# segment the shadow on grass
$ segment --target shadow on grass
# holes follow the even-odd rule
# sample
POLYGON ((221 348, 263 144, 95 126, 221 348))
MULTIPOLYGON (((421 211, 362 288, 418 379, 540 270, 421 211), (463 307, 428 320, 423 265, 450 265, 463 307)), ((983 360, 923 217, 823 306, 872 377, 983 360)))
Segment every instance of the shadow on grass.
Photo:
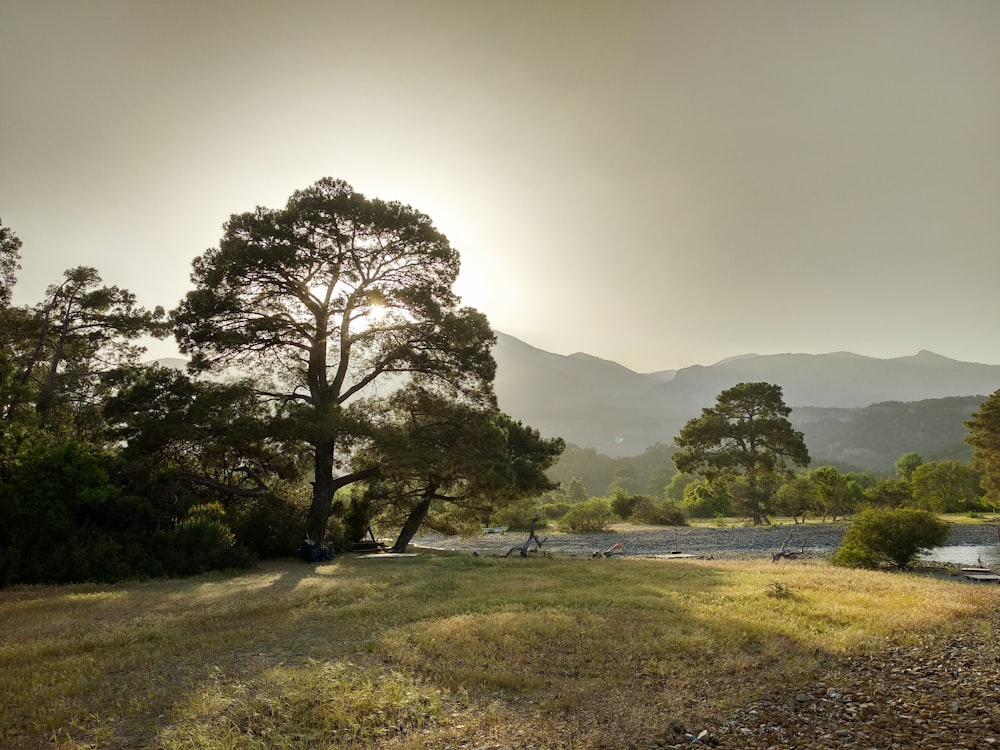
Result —
POLYGON ((0 623, 7 633, 0 648, 0 738, 4 747, 32 747, 57 736, 57 746, 250 747, 356 746, 417 747, 475 737, 541 732, 557 747, 585 746, 666 726, 671 719, 704 726, 775 685, 791 686, 819 670, 825 658, 859 640, 906 625, 902 612, 926 607, 930 583, 887 598, 885 579, 815 567, 742 564, 539 558, 524 560, 426 554, 418 557, 372 561, 345 558, 320 567, 291 562, 265 564, 251 573, 105 587, 42 587, 31 592, 0 592, 0 623), (768 581, 777 575, 792 597, 768 597, 768 581))

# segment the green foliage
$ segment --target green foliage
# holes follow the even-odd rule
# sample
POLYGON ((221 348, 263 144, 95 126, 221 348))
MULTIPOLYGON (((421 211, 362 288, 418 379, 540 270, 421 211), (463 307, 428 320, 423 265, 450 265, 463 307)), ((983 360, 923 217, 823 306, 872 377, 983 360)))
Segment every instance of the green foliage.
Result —
POLYGON ((0 307, 7 307, 11 304, 12 291, 16 281, 16 276, 20 268, 20 250, 22 243, 14 231, 4 226, 0 220, 0 307))
POLYGON ((567 503, 577 503, 585 501, 589 496, 584 482, 578 477, 572 477, 563 489, 567 503))
POLYGON ((544 503, 539 508, 539 515, 547 521, 556 521, 564 517, 574 505, 570 503, 544 503))
POLYGON ((354 466, 378 466, 378 477, 369 483, 372 493, 383 500, 379 521, 402 524, 393 549, 402 552, 424 522, 434 523, 435 503, 453 505, 468 509, 470 517, 554 488, 544 473, 563 449, 562 439, 548 439, 488 404, 483 404, 432 388, 421 381, 397 390, 387 400, 386 416, 370 446, 357 454, 354 466))
POLYGON ((922 551, 943 544, 948 535, 948 525, 926 510, 907 508, 897 509, 869 509, 862 512, 854 519, 833 559, 834 564, 850 567, 861 567, 874 568, 888 563, 900 568, 908 567, 922 551))
POLYGON ((897 478, 880 479, 871 487, 865 490, 865 495, 868 501, 873 507, 890 508, 904 507, 910 505, 913 499, 911 483, 907 479, 897 478))
POLYGON ((732 516, 732 503, 730 495, 724 488, 714 487, 704 480, 695 478, 695 481, 685 483, 681 505, 683 512, 689 518, 707 519, 732 516))
POLYGON ((829 516, 834 521, 853 512, 863 497, 863 491, 857 482, 849 475, 840 473, 835 467, 825 466, 809 471, 807 477, 813 488, 812 493, 815 504, 814 510, 822 514, 824 520, 829 516))
POLYGON ((949 513, 980 509, 982 505, 980 499, 981 494, 979 474, 969 466, 955 461, 942 461, 919 464, 914 470, 910 479, 914 503, 918 506, 937 513, 949 513))
POLYGON ((610 501, 612 510, 620 519, 625 520, 629 519, 633 514, 641 496, 636 494, 631 494, 621 487, 613 488, 610 501))
POLYGON ((24 421, 39 425, 51 436, 98 441, 102 438, 103 422, 100 418, 101 401, 110 393, 108 379, 118 368, 136 365, 144 349, 134 342, 144 335, 164 336, 167 332, 163 309, 158 308, 151 312, 139 307, 133 294, 114 286, 101 286, 101 278, 96 269, 82 266, 65 271, 63 282, 48 287, 44 301, 32 308, 5 311, 5 324, 12 325, 14 333, 8 343, 7 363, 13 370, 13 386, 0 393, 4 421, 24 421))
POLYGON ((235 536, 227 524, 225 511, 220 503, 206 503, 191 507, 186 515, 167 535, 166 568, 169 573, 182 576, 202 573, 216 569, 248 567, 253 558, 245 551, 237 547, 235 536))
POLYGON ((791 411, 783 402, 781 387, 766 383, 740 383, 719 394, 715 407, 703 409, 700 417, 691 420, 683 427, 675 441, 680 450, 672 459, 680 472, 700 474, 709 480, 728 483, 734 502, 758 524, 762 522, 768 502, 779 484, 775 479, 776 475, 789 472, 788 464, 805 467, 810 459, 801 433, 794 430, 787 417, 791 411))
POLYGON ((0 584, 85 581, 113 581, 162 573, 148 542, 151 536, 152 512, 148 504, 123 492, 109 474, 109 459, 72 441, 58 446, 38 445, 31 449, 0 488, 0 547, 3 551, 0 561, 0 584))
POLYGON ((589 533, 605 531, 611 526, 614 521, 615 516, 612 510, 610 501, 605 498, 592 498, 585 502, 574 506, 562 519, 559 527, 564 531, 574 533, 589 533))
POLYGON ((540 514, 539 504, 536 498, 526 497, 509 504, 499 509, 490 516, 489 520, 490 526, 506 526, 511 529, 526 530, 530 527, 532 520, 540 514))
POLYGON ((973 448, 973 468, 981 474, 981 485, 985 493, 984 501, 991 505, 994 509, 1000 509, 1000 390, 997 390, 982 403, 979 409, 965 424, 968 431, 965 441, 973 448))
POLYGON ((659 498, 646 495, 636 496, 631 519, 643 524, 662 526, 677 526, 686 525, 686 518, 683 510, 674 501, 664 498, 659 498))
POLYGON ((566 486, 574 479, 580 480, 590 494, 601 496, 609 494, 617 486, 631 493, 660 494, 676 472, 671 458, 675 450, 672 446, 658 444, 649 447, 641 454, 633 456, 614 458, 599 453, 591 448, 584 448, 574 445, 568 445, 559 459, 547 473, 552 480, 566 486))
POLYGON ((815 509, 817 505, 815 485, 806 474, 798 474, 782 484, 775 494, 775 509, 778 513, 789 516, 798 521, 800 517, 804 523, 807 514, 815 509))
POLYGON ((294 554, 302 541, 302 524, 305 508, 275 496, 265 495, 233 503, 228 513, 228 523, 238 543, 261 559, 280 557, 294 554))
POLYGON ((925 463, 924 459, 917 452, 909 452, 900 456, 895 465, 896 475, 901 479, 909 481, 917 467, 925 463))
POLYGON ((674 500, 679 502, 683 500, 685 496, 687 487, 696 481, 700 481, 697 475, 680 472, 675 472, 665 487, 663 493, 668 499, 674 500))

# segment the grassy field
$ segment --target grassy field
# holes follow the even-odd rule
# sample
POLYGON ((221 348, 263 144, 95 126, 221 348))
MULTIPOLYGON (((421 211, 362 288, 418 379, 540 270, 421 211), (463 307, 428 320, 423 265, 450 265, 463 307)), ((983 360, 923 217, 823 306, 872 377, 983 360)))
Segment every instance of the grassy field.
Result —
POLYGON ((0 591, 0 746, 7 748, 185 748, 460 747, 628 747, 631 740, 662 731, 673 719, 695 728, 715 726, 733 710, 776 686, 794 695, 795 685, 815 678, 832 657, 879 650, 934 632, 986 629, 996 613, 996 589, 905 575, 835 569, 820 561, 752 562, 560 559, 556 558, 502 559, 424 553, 412 558, 340 559, 331 564, 270 563, 248 573, 108 586, 27 587, 0 591))

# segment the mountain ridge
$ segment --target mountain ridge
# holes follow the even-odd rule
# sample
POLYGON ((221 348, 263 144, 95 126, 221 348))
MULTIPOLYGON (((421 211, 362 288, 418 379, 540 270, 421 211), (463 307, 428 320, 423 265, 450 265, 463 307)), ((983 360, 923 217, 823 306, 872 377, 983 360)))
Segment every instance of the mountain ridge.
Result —
MULTIPOLYGON (((564 356, 548 352, 497 330, 493 353, 497 363, 495 389, 500 409, 549 437, 562 437, 568 442, 612 457, 637 456, 651 446, 672 444, 682 425, 716 402, 719 393, 740 382, 767 382, 781 385, 785 403, 792 409, 790 420, 804 435, 814 462, 834 461, 873 470, 890 466, 902 452, 924 451, 928 459, 934 456, 968 456, 969 450, 962 442, 964 423, 985 397, 1000 388, 1000 366, 958 361, 923 349, 912 355, 883 359, 843 351, 824 353, 740 354, 709 365, 697 364, 675 370, 639 373, 614 361, 579 352, 564 356)), ((182 369, 186 360, 166 357, 159 363, 182 369)))
MULTIPOLYGON (((816 444, 817 436, 838 434, 835 424, 816 426, 817 413, 844 425, 860 418, 863 411, 874 405, 916 402, 957 397, 984 397, 1000 388, 1000 365, 963 362, 923 349, 912 355, 883 359, 842 351, 823 354, 786 353, 765 355, 744 354, 726 358, 712 365, 696 365, 658 373, 638 373, 618 363, 579 352, 560 356, 540 349, 498 330, 494 354, 497 364, 496 390, 500 408, 548 436, 560 436, 571 443, 613 456, 637 455, 653 444, 670 444, 684 423, 715 403, 720 392, 740 382, 772 382, 782 387, 785 403, 793 409, 791 419, 809 425, 816 444)), ((841 436, 833 452, 845 459, 853 454, 841 436)), ((868 466, 885 458, 862 451, 868 466)), ((880 413, 888 420, 890 411, 883 408, 880 413)), ((954 441, 954 430, 948 429, 949 439, 954 441)))

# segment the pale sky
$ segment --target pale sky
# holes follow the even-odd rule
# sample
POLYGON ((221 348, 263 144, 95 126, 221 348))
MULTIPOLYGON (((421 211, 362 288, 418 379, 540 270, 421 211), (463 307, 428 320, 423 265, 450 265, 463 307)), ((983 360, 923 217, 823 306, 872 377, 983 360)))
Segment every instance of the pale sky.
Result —
POLYGON ((144 306, 173 308, 188 290, 191 260, 219 241, 226 218, 261 205, 280 208, 292 192, 327 176, 344 179, 370 197, 402 201, 429 215, 463 257, 458 291, 499 330, 554 353, 587 352, 644 372, 707 363, 742 353, 850 351, 883 358, 927 350, 962 360, 1000 364, 1000 3, 995 0, 365 0, 311 2, 231 0, 0 0, 0 219, 24 241, 16 303, 35 303, 68 267, 91 264, 110 283, 132 289, 144 306))

